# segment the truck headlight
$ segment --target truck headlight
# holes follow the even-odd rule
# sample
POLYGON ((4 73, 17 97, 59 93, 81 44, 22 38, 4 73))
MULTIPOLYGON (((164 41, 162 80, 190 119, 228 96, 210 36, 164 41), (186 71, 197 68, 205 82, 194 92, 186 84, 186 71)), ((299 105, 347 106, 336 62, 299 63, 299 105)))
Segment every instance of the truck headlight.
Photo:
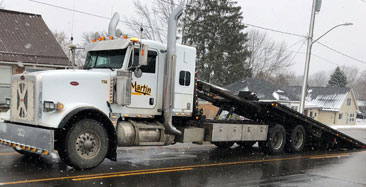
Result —
POLYGON ((43 107, 43 111, 45 112, 49 112, 55 110, 56 108, 55 107, 55 103, 52 101, 44 101, 43 107))
POLYGON ((6 105, 9 106, 10 106, 11 102, 10 98, 6 98, 6 105))
POLYGON ((48 112, 56 110, 61 110, 65 107, 64 106, 61 102, 54 103, 56 102, 50 101, 44 101, 43 107, 43 111, 46 112, 48 112))

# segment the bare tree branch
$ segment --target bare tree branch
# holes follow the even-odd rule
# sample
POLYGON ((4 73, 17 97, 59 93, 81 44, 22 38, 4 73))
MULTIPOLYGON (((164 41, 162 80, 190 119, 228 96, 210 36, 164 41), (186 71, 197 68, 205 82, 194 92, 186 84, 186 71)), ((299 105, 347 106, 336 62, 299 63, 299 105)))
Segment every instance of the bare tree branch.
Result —
POLYGON ((366 70, 362 71, 359 75, 359 76, 357 80, 357 86, 355 86, 355 91, 357 95, 358 99, 366 100, 366 70))
POLYGON ((55 31, 52 32, 59 45, 60 45, 66 55, 69 56, 69 46, 71 43, 71 41, 67 38, 69 38, 65 32, 61 31, 60 32, 55 30, 55 31))
POLYGON ((287 46, 285 42, 278 43, 268 38, 265 32, 260 32, 256 30, 250 30, 248 34, 249 38, 248 44, 249 51, 251 51, 251 56, 249 62, 251 68, 254 76, 267 80, 268 80, 272 77, 275 77, 280 75, 283 76, 286 71, 286 68, 292 65, 291 58, 291 53, 287 52, 287 46))
POLYGON ((140 35, 140 30, 141 26, 144 29, 143 34, 143 38, 149 39, 162 42, 162 43, 166 43, 167 32, 168 20, 170 14, 174 8, 181 0, 153 0, 151 3, 153 7, 149 7, 148 4, 144 4, 139 0, 135 0, 134 5, 136 9, 136 16, 129 18, 130 23, 129 27, 136 35, 140 35))
POLYGON ((357 80, 359 72, 359 68, 352 66, 341 66, 341 70, 343 71, 347 78, 347 87, 352 87, 357 86, 357 80))
POLYGON ((330 75, 330 74, 324 71, 320 71, 320 72, 315 73, 309 76, 309 80, 308 83, 310 86, 321 87, 325 87, 327 85, 330 75))

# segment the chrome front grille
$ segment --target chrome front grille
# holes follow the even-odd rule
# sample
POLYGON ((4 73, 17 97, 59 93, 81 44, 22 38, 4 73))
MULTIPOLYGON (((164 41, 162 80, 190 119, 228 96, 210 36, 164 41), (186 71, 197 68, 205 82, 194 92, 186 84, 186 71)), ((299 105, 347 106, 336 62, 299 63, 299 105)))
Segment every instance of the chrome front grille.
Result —
POLYGON ((35 112, 34 105, 34 82, 30 80, 13 80, 12 84, 12 88, 11 109, 11 119, 14 121, 27 122, 31 121, 32 123, 34 120, 34 110, 35 112))

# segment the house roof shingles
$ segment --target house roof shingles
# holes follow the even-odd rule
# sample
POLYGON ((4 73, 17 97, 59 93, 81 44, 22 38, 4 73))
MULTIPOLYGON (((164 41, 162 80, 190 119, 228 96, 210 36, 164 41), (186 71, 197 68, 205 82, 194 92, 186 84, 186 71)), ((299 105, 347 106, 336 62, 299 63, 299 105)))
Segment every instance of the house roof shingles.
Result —
MULTIPOLYGON (((350 88, 342 87, 310 87, 307 94, 306 101, 314 105, 318 106, 322 108, 322 110, 329 111, 339 111, 342 106, 342 105, 347 97, 348 93, 352 90, 350 88)), ((291 86, 293 87, 288 87, 288 89, 287 90, 299 96, 301 95, 301 87, 299 86, 291 86)))
POLYGON ((26 13, 6 10, 0 9, 0 16, 1 23, 0 32, 0 61, 17 62, 32 63, 52 65, 61 65, 66 66, 70 63, 67 57, 40 15, 26 13))

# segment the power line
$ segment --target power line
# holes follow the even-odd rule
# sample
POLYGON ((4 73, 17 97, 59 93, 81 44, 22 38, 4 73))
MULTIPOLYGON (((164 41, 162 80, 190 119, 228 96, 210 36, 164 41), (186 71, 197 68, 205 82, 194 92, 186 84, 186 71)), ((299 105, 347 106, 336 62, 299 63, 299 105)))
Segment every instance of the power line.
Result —
MULTIPOLYGON (((99 15, 86 12, 78 10, 68 8, 60 6, 47 3, 35 0, 28 0, 35 3, 42 4, 48 6, 65 10, 75 12, 82 14, 96 17, 110 20, 111 18, 99 15)), ((244 24, 249 26, 261 29, 279 33, 284 34, 300 37, 305 37, 306 39, 306 36, 301 35, 293 33, 277 30, 260 26, 247 23, 244 22, 244 24)), ((148 26, 142 25, 144 27, 154 29, 165 31, 165 29, 157 28, 153 28, 150 26, 148 26)), ((120 21, 118 22, 125 23, 131 25, 136 25, 136 24, 126 21, 120 21)), ((167 3, 171 3, 164 0, 162 0, 160 1, 167 3)), ((140 25, 138 25, 136 26, 142 26, 140 25)))
MULTIPOLYGON (((305 39, 301 39, 299 40, 293 44, 288 47, 289 48, 291 48, 301 42, 304 42, 305 39)), ((302 45, 303 45, 303 44, 302 43, 302 45)))
MULTIPOLYGON (((287 48, 290 48, 296 45, 300 42, 305 40, 307 37, 307 36, 302 35, 288 32, 284 31, 277 30, 260 26, 247 23, 243 23, 246 25, 257 28, 270 31, 294 36, 306 38, 304 39, 302 39, 296 42, 289 47, 287 48)), ((366 64, 366 62, 363 61, 346 54, 341 52, 326 45, 319 42, 316 42, 323 46, 335 52, 352 59, 359 62, 366 64)), ((300 47, 299 47, 297 51, 293 51, 283 50, 290 53, 295 53, 295 56, 291 59, 293 60, 296 56, 298 54, 305 54, 305 52, 299 52, 302 47, 303 47, 304 43, 304 41, 300 47)), ((312 56, 314 56, 320 59, 338 66, 340 65, 336 63, 329 60, 325 58, 320 56, 313 53, 312 56)), ((160 1, 171 4, 176 5, 178 5, 177 4, 170 2, 166 0, 160 0, 160 1)), ((366 0, 362 0, 360 1, 366 2, 366 0)), ((275 50, 280 50, 278 49, 272 49, 275 50)))
POLYGON ((243 23, 246 25, 257 28, 270 31, 279 33, 284 34, 295 36, 300 37, 306 38, 306 36, 298 34, 287 32, 273 29, 260 26, 247 23, 243 23))
POLYGON ((28 0, 35 3, 42 4, 48 6, 49 6, 61 9, 70 11, 75 12, 82 14, 83 14, 87 15, 101 18, 105 19, 109 19, 110 20, 111 18, 106 17, 90 13, 77 10, 75 10, 68 8, 55 5, 42 2, 34 0, 28 0))
MULTIPOLYGON (((299 53, 306 54, 305 52, 299 52, 305 43, 306 38, 299 41, 299 42, 303 41, 302 44, 298 49, 295 54, 291 59, 292 62, 299 53)), ((297 41, 296 43, 298 43, 297 41)), ((293 44, 292 46, 294 46, 293 44)))
MULTIPOLYGON (((29 1, 40 4, 69 11, 76 12, 82 14, 110 20, 111 18, 94 14, 77 10, 59 6, 42 2, 34 0, 29 0, 29 1)), ((246 23, 243 23, 249 26, 250 26, 266 30, 280 33, 290 35, 301 37, 307 37, 302 35, 281 31, 264 27, 246 23)), ((327 48, 345 56, 352 59, 362 63, 366 63, 362 61, 350 56, 343 53, 327 46, 326 45, 319 42, 316 42, 323 46, 327 48)), ((305 54, 305 52, 300 52, 300 49, 303 47, 304 43, 296 50, 298 51, 282 50, 291 53, 295 53, 295 56, 291 59, 295 58, 297 54, 305 54)), ((338 64, 324 58, 318 55, 314 54, 311 54, 314 56, 318 58, 338 66, 338 64)), ((288 48, 290 48, 296 45, 300 42, 304 40, 305 39, 301 39, 293 44, 288 48)), ((120 22, 128 24, 133 25, 133 23, 126 21, 120 21, 120 22)), ((170 3, 166 1, 162 0, 161 1, 168 3, 170 3)), ((155 29, 163 30, 164 29, 156 28, 155 29)), ((141 25, 144 27, 149 27, 147 26, 141 25)), ((281 50, 279 49, 272 49, 275 50, 281 50)))
MULTIPOLYGON (((299 52, 302 47, 304 46, 306 38, 304 39, 302 39, 291 46, 294 46, 301 41, 303 41, 302 45, 301 45, 295 53, 295 54, 292 59, 291 62, 297 55, 298 54, 306 54, 306 52, 299 52)), ((313 53, 313 51, 311 55, 318 58, 322 60, 336 65, 338 66, 340 65, 327 59, 316 54, 313 53)), ((293 51, 289 51, 287 52, 293 53, 293 51)))
MULTIPOLYGON (((78 10, 76 10, 64 7, 51 4, 38 1, 34 0, 28 0, 35 3, 42 4, 48 6, 65 10, 75 12, 86 15, 91 16, 97 17, 99 18, 106 19, 110 20, 111 18, 90 13, 78 10)), ((130 25, 136 25, 136 24, 126 21, 123 21, 121 20, 118 22, 124 23, 130 25)), ((146 28, 150 28, 153 29, 151 28, 153 27, 142 25, 137 25, 138 26, 142 26, 146 28)), ((160 30, 164 30, 165 31, 164 29, 157 28, 152 28, 154 29, 160 30)))
MULTIPOLYGON (((251 24, 243 22, 244 24, 245 25, 261 29, 270 31, 279 33, 284 34, 300 37, 306 38, 307 36, 302 35, 288 32, 277 30, 269 28, 268 28, 261 26, 251 24)), ((173 5, 179 5, 171 1, 170 2, 167 0, 159 0, 162 2, 167 3, 173 5)))
POLYGON ((341 66, 340 65, 336 63, 325 58, 313 53, 313 51, 311 55, 318 58, 322 60, 333 64, 337 66, 341 66))
POLYGON ((345 54, 346 53, 340 52, 340 51, 326 45, 320 42, 316 42, 319 44, 324 47, 337 53, 349 58, 364 64, 366 64, 366 62, 358 59, 349 55, 345 54))
MULTIPOLYGON (((270 31, 279 33, 284 34, 300 37, 302 37, 306 38, 307 36, 302 35, 288 32, 284 31, 282 31, 274 29, 268 28, 261 26, 251 24, 243 22, 246 25, 257 28, 270 31)), ((170 2, 166 0, 159 0, 165 3, 171 4, 174 5, 178 5, 172 2, 170 2)))
MULTIPOLYGON (((283 49, 268 47, 258 47, 261 49, 266 50, 281 51, 287 52, 290 53, 303 54, 307 54, 304 52, 300 52, 299 49, 296 51, 283 49)), ((251 47, 256 47, 256 48, 259 46, 246 46, 250 48, 251 47)), ((301 50, 302 45, 300 48, 301 50)))

